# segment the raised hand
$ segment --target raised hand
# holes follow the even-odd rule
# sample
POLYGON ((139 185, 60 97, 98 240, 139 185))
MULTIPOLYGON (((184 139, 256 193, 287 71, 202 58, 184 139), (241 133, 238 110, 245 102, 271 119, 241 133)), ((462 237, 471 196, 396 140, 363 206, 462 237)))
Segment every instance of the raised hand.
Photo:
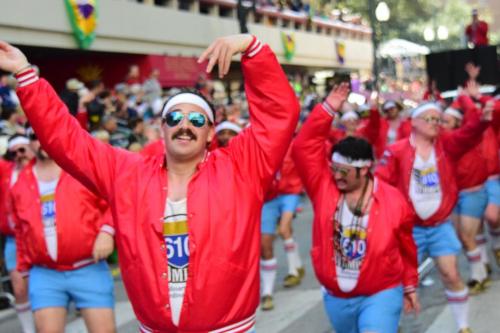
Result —
POLYGON ((230 67, 231 59, 235 54, 243 52, 246 50, 252 41, 253 37, 248 34, 240 34, 238 35, 234 35, 218 38, 206 49, 198 59, 198 64, 208 59, 209 61, 206 69, 206 73, 210 73, 215 65, 218 64, 218 76, 221 78, 228 73, 230 67))
POLYGON ((344 82, 339 85, 334 86, 330 93, 329 94, 326 99, 326 101, 331 108, 335 111, 339 111, 341 107, 345 100, 347 100, 349 93, 350 93, 349 84, 345 82, 344 82))
POLYGON ((26 57, 19 49, 14 47, 6 42, 0 41, 0 69, 7 72, 16 73, 28 67, 29 65, 26 57))

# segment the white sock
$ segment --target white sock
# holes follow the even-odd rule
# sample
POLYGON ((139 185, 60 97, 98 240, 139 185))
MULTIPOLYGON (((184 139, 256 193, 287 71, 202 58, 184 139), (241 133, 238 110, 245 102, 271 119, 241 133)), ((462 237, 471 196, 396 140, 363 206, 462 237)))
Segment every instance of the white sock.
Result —
POLYGON ((484 234, 485 233, 481 233, 477 235, 476 236, 476 242, 477 246, 480 250, 481 254, 481 260, 483 263, 484 264, 488 264, 489 262, 488 253, 486 243, 487 245, 487 240, 484 234))
POLYGON ((262 258, 260 262, 261 266, 260 272, 261 271, 262 292, 262 296, 271 295, 273 294, 274 285, 277 271, 277 262, 276 257, 268 260, 262 260, 262 258))
POLYGON ((34 321, 30 302, 25 302, 27 303, 19 304, 15 304, 15 309, 20 322, 24 333, 35 333, 34 321))
POLYGON ((448 302, 453 315, 459 329, 469 328, 468 322, 469 312, 468 293, 468 289, 466 288, 460 291, 455 291, 445 290, 448 302))
POLYGON ((500 227, 498 227, 495 229, 490 228, 490 232, 492 243, 493 250, 494 249, 500 249, 500 227))
POLYGON ((487 274, 486 269, 484 264, 481 260, 481 252, 479 248, 477 246, 477 248, 471 251, 466 252, 466 255, 469 263, 470 269, 471 275, 470 273, 470 278, 473 280, 479 281, 480 282, 484 280, 487 276, 487 274))
POLYGON ((298 276, 298 272, 297 269, 302 267, 302 263, 300 257, 298 249, 298 245, 294 240, 293 238, 289 238, 291 239, 284 240, 284 248, 287 255, 289 274, 292 275, 298 276))

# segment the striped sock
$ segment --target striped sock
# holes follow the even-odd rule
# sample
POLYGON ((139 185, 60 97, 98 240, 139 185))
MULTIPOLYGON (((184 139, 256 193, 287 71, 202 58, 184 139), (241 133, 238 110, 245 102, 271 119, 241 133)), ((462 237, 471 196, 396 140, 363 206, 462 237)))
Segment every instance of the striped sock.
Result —
POLYGON ((26 302, 26 303, 19 304, 15 303, 15 309, 22 328, 24 333, 35 333, 34 321, 30 302, 26 302))
POLYGON ((484 264, 488 264, 489 262, 488 253, 486 243, 487 245, 487 240, 484 234, 485 233, 481 233, 477 235, 476 236, 476 243, 481 253, 481 260, 484 264))
POLYGON ((302 267, 300 257, 298 251, 298 246, 296 242, 295 242, 293 238, 289 238, 291 239, 284 240, 284 249, 286 253, 287 257, 289 272, 290 275, 298 276, 298 273, 297 268, 301 268, 302 267))
POLYGON ((484 264, 481 260, 481 252, 479 248, 474 249, 474 250, 466 252, 466 255, 469 263, 470 269, 471 275, 470 273, 470 278, 479 282, 482 282, 487 276, 487 274, 486 269, 484 264))
POLYGON ((277 269, 277 262, 276 257, 268 260, 262 260, 262 258, 260 262, 261 266, 260 272, 261 270, 262 296, 271 295, 273 294, 274 285, 276 277, 277 269))
POLYGON ((451 310, 457 325, 459 329, 463 329, 469 327, 468 322, 469 312, 468 293, 468 289, 466 288, 460 291, 455 291, 445 290, 446 297, 451 310))

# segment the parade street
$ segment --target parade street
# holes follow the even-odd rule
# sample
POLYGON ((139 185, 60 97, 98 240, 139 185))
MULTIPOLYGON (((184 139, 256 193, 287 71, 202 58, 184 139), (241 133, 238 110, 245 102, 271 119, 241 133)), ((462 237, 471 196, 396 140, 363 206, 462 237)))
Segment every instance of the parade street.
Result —
MULTIPOLYGON (((320 287, 313 273, 308 252, 310 247, 311 234, 312 209, 308 201, 304 206, 304 211, 298 215, 294 222, 294 233, 300 245, 301 256, 306 264, 306 275, 301 285, 293 289, 286 289, 281 286, 281 282, 287 273, 286 260, 281 241, 277 239, 275 246, 279 264, 275 298, 275 309, 267 312, 258 311, 256 331, 262 333, 301 333, 305 332, 318 333, 333 332, 324 312, 320 287)), ((402 333, 455 333, 453 319, 446 303, 442 286, 434 268, 426 281, 433 281, 432 285, 420 288, 422 311, 417 320, 412 317, 405 317, 403 321, 402 333)), ((500 270, 494 265, 493 285, 484 293, 471 298, 471 325, 475 333, 491 333, 496 331, 500 322, 498 314, 498 307, 496 303, 500 296, 500 270)), ((135 333, 139 330, 131 306, 128 301, 121 279, 115 279, 116 307, 116 319, 119 333, 135 333)), ((0 323, 3 332, 21 333, 20 326, 13 310, 5 310, 0 313, 0 323)), ((83 318, 75 316, 75 311, 72 311, 65 332, 72 333, 86 332, 83 318)), ((466 267, 463 255, 461 267, 466 267)), ((464 268, 462 272, 465 278, 467 273, 464 268)))

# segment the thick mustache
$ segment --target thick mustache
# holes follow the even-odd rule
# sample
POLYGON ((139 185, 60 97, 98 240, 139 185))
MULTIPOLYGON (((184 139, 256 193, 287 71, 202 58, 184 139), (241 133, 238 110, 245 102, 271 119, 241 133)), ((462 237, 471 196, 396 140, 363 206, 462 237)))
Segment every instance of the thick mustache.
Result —
POLYGON ((189 129, 185 128, 186 129, 181 129, 175 133, 173 134, 172 138, 173 140, 176 139, 181 136, 186 135, 190 137, 190 139, 196 140, 197 138, 195 134, 189 129))

